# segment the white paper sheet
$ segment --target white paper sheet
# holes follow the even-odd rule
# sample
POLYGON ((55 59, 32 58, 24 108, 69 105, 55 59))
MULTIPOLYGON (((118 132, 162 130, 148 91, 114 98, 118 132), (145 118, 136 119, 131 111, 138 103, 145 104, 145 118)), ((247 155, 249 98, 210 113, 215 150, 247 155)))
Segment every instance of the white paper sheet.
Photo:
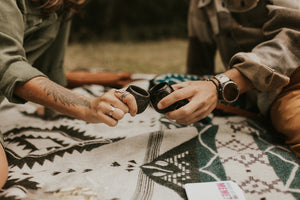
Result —
POLYGON ((246 200, 244 196, 244 194, 240 187, 235 183, 231 181, 222 181, 218 182, 214 182, 194 183, 190 183, 185 185, 186 195, 187 193, 188 200, 246 200))

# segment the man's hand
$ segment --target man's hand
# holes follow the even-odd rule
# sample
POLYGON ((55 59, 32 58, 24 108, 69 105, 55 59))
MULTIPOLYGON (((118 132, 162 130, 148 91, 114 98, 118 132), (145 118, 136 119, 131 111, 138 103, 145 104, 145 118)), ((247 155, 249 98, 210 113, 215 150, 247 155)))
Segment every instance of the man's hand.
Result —
MULTIPOLYGON (((175 91, 166 97, 161 100, 158 104, 158 108, 161 109, 165 108, 180 100, 184 99, 188 99, 190 102, 177 110, 167 113, 166 116, 171 119, 176 120, 176 122, 183 124, 190 124, 194 122, 198 121, 204 118, 213 111, 216 107, 218 103, 218 96, 217 92, 216 87, 211 81, 189 81, 187 82, 183 82, 178 84, 172 85, 175 91)), ((254 88, 250 81, 237 70, 238 69, 233 68, 225 72, 223 72, 239 86, 240 94, 250 90, 254 88)))
POLYGON ((212 82, 208 81, 190 81, 184 82, 178 84, 172 85, 175 91, 166 97, 161 100, 158 104, 158 108, 161 109, 165 108, 180 100, 184 99, 188 99, 189 103, 182 107, 177 110, 167 113, 166 115, 168 118, 176 120, 176 122, 183 124, 190 124, 194 122, 202 119, 206 117, 209 113, 213 111, 217 104, 218 100, 216 88, 212 82))

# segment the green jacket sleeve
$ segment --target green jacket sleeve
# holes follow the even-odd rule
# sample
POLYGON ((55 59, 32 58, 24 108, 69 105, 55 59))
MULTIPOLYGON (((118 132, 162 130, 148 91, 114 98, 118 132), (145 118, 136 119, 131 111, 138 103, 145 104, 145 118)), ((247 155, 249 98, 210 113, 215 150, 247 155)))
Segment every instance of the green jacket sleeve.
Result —
POLYGON ((19 103, 24 103, 24 100, 14 96, 14 89, 16 85, 24 83, 33 78, 37 76, 46 76, 31 65, 26 58, 26 54, 23 47, 24 31, 25 26, 22 13, 19 8, 15 0, 7 0, 1 1, 0 14, 0 95, 6 97, 10 102, 19 103))
POLYGON ((68 21, 63 21, 59 26, 59 30, 56 35, 55 38, 51 44, 39 58, 35 61, 33 66, 35 66, 36 67, 47 75, 49 79, 63 86, 67 86, 67 81, 65 75, 63 66, 66 48, 68 44, 68 41, 71 24, 71 20, 68 20, 71 17, 67 16, 66 19, 68 21))

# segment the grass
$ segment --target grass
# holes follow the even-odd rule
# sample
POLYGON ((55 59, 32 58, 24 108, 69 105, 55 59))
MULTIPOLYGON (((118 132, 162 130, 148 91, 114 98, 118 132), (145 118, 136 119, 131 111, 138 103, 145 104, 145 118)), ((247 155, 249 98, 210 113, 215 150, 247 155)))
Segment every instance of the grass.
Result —
POLYGON ((167 40, 163 41, 139 42, 138 43, 130 42, 123 43, 113 42, 91 42, 83 44, 75 43, 70 44, 66 52, 65 67, 66 71, 78 69, 95 69, 113 71, 127 71, 133 73, 164 73, 173 72, 184 73, 186 60, 187 42, 184 40, 167 40))
POLYGON ((71 43, 67 49, 65 63, 66 72, 79 69, 93 69, 107 71, 126 71, 132 73, 149 73, 153 74, 174 73, 184 73, 185 71, 187 48, 187 40, 181 39, 173 39, 169 40, 140 42, 107 42, 99 41, 84 43, 71 43))

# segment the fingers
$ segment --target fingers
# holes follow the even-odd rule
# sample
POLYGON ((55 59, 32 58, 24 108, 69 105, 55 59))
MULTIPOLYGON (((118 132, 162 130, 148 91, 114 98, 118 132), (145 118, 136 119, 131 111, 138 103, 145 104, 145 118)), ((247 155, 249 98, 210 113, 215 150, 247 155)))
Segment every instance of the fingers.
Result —
POLYGON ((114 93, 116 92, 114 91, 116 90, 112 89, 101 97, 101 101, 103 101, 111 105, 116 108, 120 109, 121 110, 125 113, 128 113, 129 111, 129 110, 128 106, 124 103, 117 97, 116 96, 114 93))
POLYGON ((121 120, 129 111, 132 116, 136 115, 137 109, 136 101, 135 100, 134 96, 130 94, 130 93, 123 90, 118 90, 112 89, 101 96, 94 99, 93 107, 96 112, 96 116, 95 114, 92 120, 88 120, 92 122, 98 123, 100 122, 105 123, 110 126, 116 126, 118 122, 118 120, 121 120))
POLYGON ((99 116, 101 116, 101 122, 102 122, 112 127, 116 126, 118 124, 118 120, 115 119, 109 116, 102 113, 99 113, 99 116))
MULTIPOLYGON (((215 107, 214 106, 210 106, 208 107, 201 107, 193 112, 189 114, 184 117, 177 118, 175 117, 177 123, 182 124, 183 124, 187 125, 203 119, 210 114, 215 107)), ((167 117, 171 119, 174 119, 172 115, 174 113, 168 113, 168 115, 167 117)))
POLYGON ((123 103, 127 106, 128 106, 130 114, 132 115, 130 116, 135 116, 137 112, 137 104, 135 99, 133 95, 126 91, 122 90, 115 90, 115 96, 123 103))
POLYGON ((199 99, 192 99, 189 103, 182 107, 177 110, 167 113, 166 116, 171 119, 176 120, 177 123, 184 124, 190 124, 194 122, 198 121, 204 118, 208 115, 215 109, 216 105, 215 103, 210 103, 214 101, 209 100, 212 99, 212 98, 201 101, 197 100, 199 99))
POLYGON ((111 108, 108 113, 107 115, 112 118, 118 120, 120 120, 124 117, 125 113, 120 109, 116 108, 112 106, 111 107, 111 108))
POLYGON ((211 113, 217 104, 217 95, 214 88, 210 83, 208 86, 207 82, 201 81, 203 82, 194 82, 192 86, 191 83, 189 86, 181 88, 175 91, 166 97, 160 102, 163 106, 167 106, 181 99, 185 98, 189 99, 189 103, 182 107, 174 111, 167 113, 166 116, 171 119, 176 120, 176 122, 183 124, 189 124, 200 120, 204 118, 211 113), (174 99, 172 102, 172 98, 174 99))
POLYGON ((175 90, 181 89, 182 88, 188 86, 188 82, 180 82, 182 83, 172 84, 172 88, 175 90))
POLYGON ((98 113, 97 111, 98 117, 96 118, 102 122, 110 126, 115 126, 118 124, 118 120, 120 120, 124 117, 125 113, 120 109, 108 104, 105 102, 100 102, 98 106, 98 113))
POLYGON ((192 91, 188 90, 184 88, 179 88, 181 89, 176 90, 167 96, 162 99, 157 105, 157 106, 159 109, 163 109, 171 105, 180 100, 187 99, 189 99, 192 95, 192 91))

